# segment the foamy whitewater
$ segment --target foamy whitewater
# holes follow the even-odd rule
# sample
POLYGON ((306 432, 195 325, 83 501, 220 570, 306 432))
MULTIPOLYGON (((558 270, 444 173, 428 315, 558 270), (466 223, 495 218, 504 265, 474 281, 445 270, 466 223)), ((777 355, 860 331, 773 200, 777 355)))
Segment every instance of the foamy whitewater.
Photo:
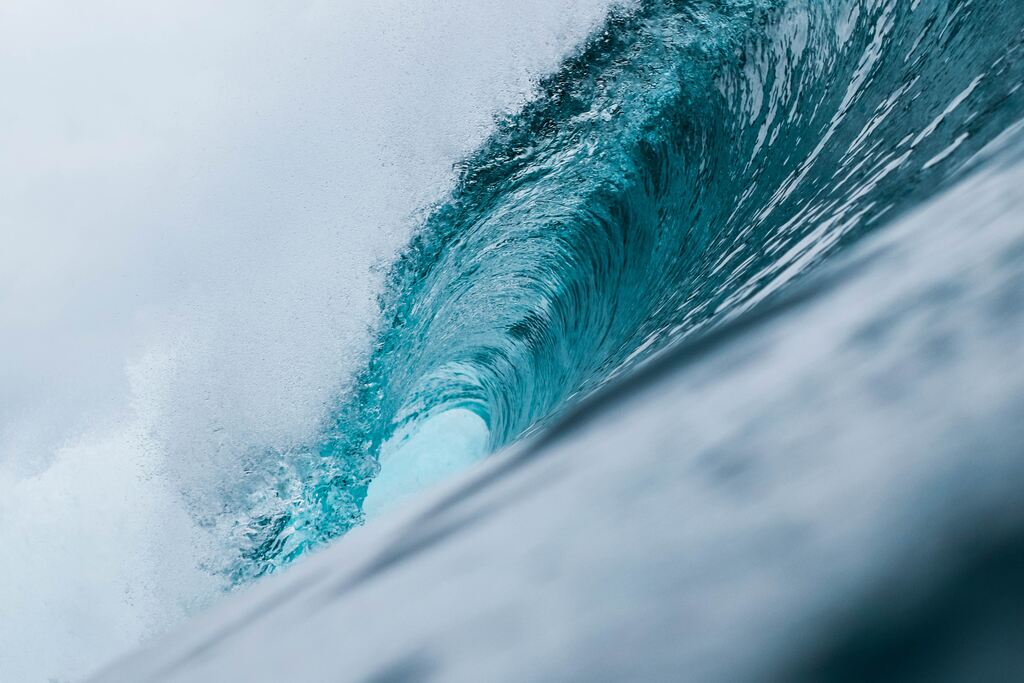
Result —
MULTIPOLYGON (((68 3, 14 1, 0 9, 1 158, 0 248, 0 682, 79 681, 144 642, 150 648, 107 671, 103 680, 578 680, 669 679, 686 670, 700 680, 857 678, 856 662, 889 661, 848 633, 850 604, 872 604, 893 585, 913 585, 942 605, 961 566, 963 527, 1017 537, 1019 418, 1024 402, 1024 191, 1024 8, 1012 0, 552 0, 351 3, 68 3), (170 640, 153 639, 206 612, 170 640)), ((945 621, 912 605, 910 625, 945 621)))

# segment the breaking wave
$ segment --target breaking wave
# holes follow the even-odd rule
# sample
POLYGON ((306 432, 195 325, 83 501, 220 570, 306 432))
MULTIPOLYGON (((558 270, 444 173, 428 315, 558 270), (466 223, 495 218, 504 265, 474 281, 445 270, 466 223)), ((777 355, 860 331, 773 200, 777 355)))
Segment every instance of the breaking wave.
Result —
POLYGON ((538 83, 536 95, 524 108, 500 120, 493 135, 459 166, 457 183, 445 199, 424 211, 420 228, 388 270, 372 351, 314 444, 267 459, 268 486, 253 487, 249 518, 233 530, 240 553, 226 570, 236 584, 275 570, 412 491, 549 423, 592 391, 683 338, 693 338, 768 300, 809 269, 940 192, 982 164, 975 153, 1024 116, 1024 5, 963 0, 715 0, 655 0, 618 8, 561 68, 538 83))

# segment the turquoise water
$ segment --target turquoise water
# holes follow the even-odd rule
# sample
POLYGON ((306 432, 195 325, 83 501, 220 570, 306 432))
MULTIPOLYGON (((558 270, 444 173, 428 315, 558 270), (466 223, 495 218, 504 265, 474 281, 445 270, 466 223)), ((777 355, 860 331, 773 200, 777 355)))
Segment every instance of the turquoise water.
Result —
POLYGON ((254 494, 251 519, 237 529, 238 556, 226 572, 238 583, 273 571, 424 486, 436 482, 533 430, 540 430, 590 393, 683 339, 693 339, 781 293, 808 271, 985 164, 973 155, 1024 116, 1024 7, 1014 2, 851 0, 676 2, 660 0, 619 9, 554 73, 538 83, 536 97, 521 110, 502 117, 489 140, 461 163, 457 182, 445 200, 424 210, 422 225, 388 271, 372 350, 317 442, 278 458, 276 490, 254 494))

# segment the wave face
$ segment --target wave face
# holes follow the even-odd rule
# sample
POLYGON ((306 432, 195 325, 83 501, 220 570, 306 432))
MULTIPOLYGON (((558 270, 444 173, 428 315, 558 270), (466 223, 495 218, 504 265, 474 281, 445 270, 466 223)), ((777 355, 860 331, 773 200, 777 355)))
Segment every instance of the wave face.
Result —
POLYGON ((315 445, 281 459, 281 484, 272 499, 253 504, 253 519, 237 530, 243 551, 228 571, 237 583, 272 571, 362 521, 368 492, 380 468, 382 450, 399 449, 441 416, 468 410, 486 429, 481 452, 490 452, 546 424, 598 387, 683 338, 693 338, 771 298, 804 272, 944 189, 985 162, 976 153, 1024 116, 1024 5, 962 0, 719 0, 712 2, 658 0, 618 9, 559 70, 539 83, 536 97, 520 111, 501 120, 488 141, 464 161, 449 197, 425 213, 422 226, 389 271, 372 355, 315 445))

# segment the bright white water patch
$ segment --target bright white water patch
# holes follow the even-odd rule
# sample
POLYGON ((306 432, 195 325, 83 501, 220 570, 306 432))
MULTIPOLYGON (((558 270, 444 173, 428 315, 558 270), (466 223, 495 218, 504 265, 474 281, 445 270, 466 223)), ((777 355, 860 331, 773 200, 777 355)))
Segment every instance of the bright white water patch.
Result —
POLYGON ((0 476, 0 604, 4 613, 0 623, 0 682, 72 681, 76 676, 134 646, 146 636, 159 634, 209 602, 218 594, 218 581, 200 566, 212 550, 182 505, 177 490, 162 475, 161 449, 152 436, 150 417, 142 410, 139 419, 106 433, 85 436, 57 451, 53 464, 33 477, 0 476))
POLYGON ((603 17, 609 0, 470 0, 450 2, 317 0, 305 3, 177 1, 76 3, 59 0, 13 0, 0 6, 0 149, 0 330, 0 653, 0 681, 77 680, 109 657, 177 621, 216 595, 219 587, 204 568, 219 567, 223 526, 244 515, 248 493, 261 482, 252 454, 280 451, 310 438, 366 350, 367 329, 374 321, 381 269, 405 240, 415 211, 445 191, 455 163, 491 131, 494 113, 514 108, 530 94, 536 76, 548 71, 603 17))
POLYGON ((488 454, 489 431, 484 421, 476 414, 466 409, 453 409, 427 419, 411 434, 397 435, 382 447, 380 459, 381 470, 370 486, 363 508, 368 518, 373 518, 403 502, 414 494, 436 484, 465 469, 488 454))

